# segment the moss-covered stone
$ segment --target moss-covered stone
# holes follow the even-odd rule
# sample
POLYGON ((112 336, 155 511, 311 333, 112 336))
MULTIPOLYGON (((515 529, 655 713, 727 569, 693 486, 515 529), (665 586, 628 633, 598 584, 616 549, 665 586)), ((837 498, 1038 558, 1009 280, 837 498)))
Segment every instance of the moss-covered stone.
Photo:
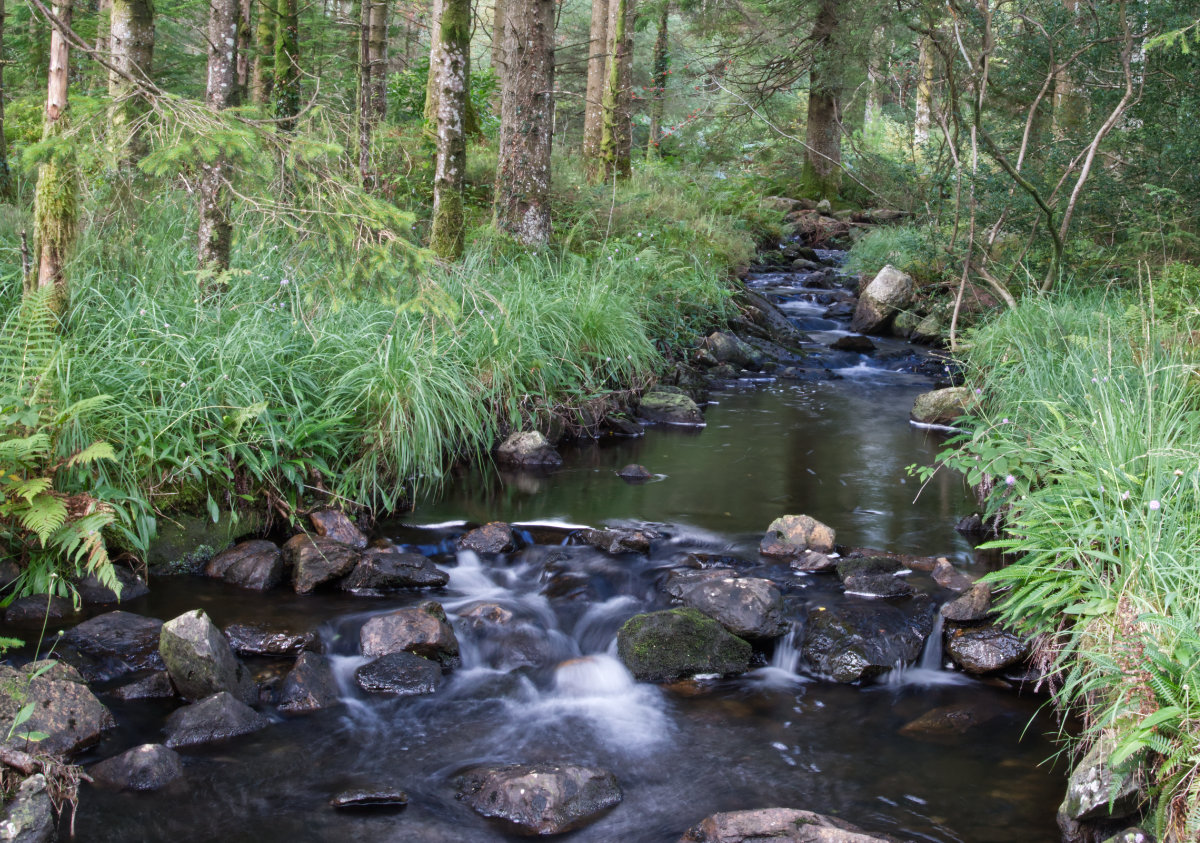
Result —
POLYGON ((659 388, 645 394, 639 403, 638 415, 652 422, 698 426, 704 426, 703 416, 699 407, 687 396, 659 388))
POLYGON ((749 669, 752 649, 749 643, 730 633, 716 621, 693 609, 676 609, 636 615, 624 624, 617 636, 618 656, 638 680, 669 681, 698 674, 712 673, 724 675, 740 674, 749 669))
POLYGON ((952 387, 919 394, 915 401, 910 416, 913 421, 924 424, 948 425, 966 413, 975 399, 967 387, 952 387))

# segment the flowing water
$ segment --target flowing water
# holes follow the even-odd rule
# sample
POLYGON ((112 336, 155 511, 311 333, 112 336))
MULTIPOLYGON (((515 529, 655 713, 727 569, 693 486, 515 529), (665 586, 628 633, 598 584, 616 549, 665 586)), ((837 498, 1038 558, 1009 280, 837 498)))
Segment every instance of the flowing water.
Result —
MULTIPOLYGON (((625 800, 597 822, 568 836, 571 841, 676 841, 687 827, 715 811, 786 805, 831 814, 908 841, 1057 841, 1054 817, 1064 775, 1042 763, 1054 753, 1051 720, 1038 713, 1044 700, 999 681, 980 681, 944 668, 939 628, 919 661, 864 687, 838 685, 807 673, 800 651, 803 619, 810 608, 847 601, 832 575, 801 575, 757 556, 757 542, 773 517, 805 512, 836 528, 839 542, 922 555, 945 555, 967 573, 985 567, 952 525, 972 508, 961 481, 942 472, 920 492, 904 467, 932 461, 940 435, 907 424, 914 395, 930 387, 930 376, 906 373, 912 348, 886 340, 874 357, 825 352, 802 379, 730 384, 713 392, 705 429, 652 428, 640 439, 609 440, 565 449, 565 467, 549 475, 463 472, 436 498, 378 531, 398 544, 431 555, 451 576, 443 591, 367 599, 338 594, 297 597, 282 590, 264 597, 198 578, 165 578, 128 609, 165 618, 201 606, 220 625, 248 621, 319 631, 341 682, 345 705, 313 715, 285 717, 269 730, 185 753, 188 775, 173 788, 152 795, 117 794, 85 787, 78 819, 79 839, 90 841, 479 841, 508 839, 455 798, 454 774, 475 763, 562 761, 600 765, 617 774, 625 800), (635 682, 615 656, 615 632, 631 615, 671 605, 659 586, 666 572, 695 552, 736 559, 740 567, 779 583, 795 625, 745 677, 660 686, 635 682), (359 628, 369 617, 432 597, 454 613, 485 600, 514 613, 510 624, 482 629, 455 620, 464 660, 435 696, 395 699, 365 695, 353 685, 359 628), (568 541, 574 526, 650 525, 662 534, 649 555, 611 556, 568 541), (513 554, 484 558, 452 548, 465 522, 517 521, 524 545, 513 554), (399 785, 412 799, 403 812, 347 815, 328 808, 329 797, 347 787, 374 784, 399 785), (901 727, 936 708, 968 708, 978 725, 962 734, 912 734, 901 727), (613 471, 635 461, 658 475, 651 483, 627 485, 613 471)), ((845 331, 794 275, 758 278, 802 329, 824 343, 845 331)), ((97 759, 158 737, 167 702, 113 703, 119 725, 93 753, 97 759)), ((909 581, 940 601, 952 596, 918 573, 909 581)), ((272 662, 251 661, 260 673, 279 669, 272 662)))

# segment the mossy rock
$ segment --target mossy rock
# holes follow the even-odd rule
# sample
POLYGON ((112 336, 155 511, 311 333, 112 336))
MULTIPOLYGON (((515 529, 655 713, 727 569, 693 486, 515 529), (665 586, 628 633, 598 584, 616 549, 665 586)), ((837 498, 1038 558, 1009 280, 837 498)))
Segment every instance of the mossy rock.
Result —
POLYGON ((697 404, 686 395, 675 392, 669 392, 660 387, 644 395, 639 402, 638 415, 649 421, 654 422, 695 426, 704 426, 703 414, 697 404))
POLYGON ((923 393, 917 396, 910 415, 912 420, 922 424, 941 425, 949 425, 968 412, 974 402, 974 397, 967 387, 951 387, 923 393))
POLYGON ((618 656, 637 679, 649 681, 670 681, 699 674, 733 675, 743 673, 749 669, 752 652, 750 644, 729 632, 716 621, 693 609, 675 609, 637 615, 627 621, 617 635, 618 656))

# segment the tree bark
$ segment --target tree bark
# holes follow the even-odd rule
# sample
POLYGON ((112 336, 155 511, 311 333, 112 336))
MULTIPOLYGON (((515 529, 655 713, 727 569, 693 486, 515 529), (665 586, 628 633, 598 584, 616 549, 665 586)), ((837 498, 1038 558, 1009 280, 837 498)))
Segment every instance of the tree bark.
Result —
POLYGON ((584 127, 582 152, 590 181, 600 181, 603 177, 603 168, 600 156, 600 147, 603 124, 603 100, 607 77, 609 0, 593 0, 588 52, 588 71, 585 104, 584 127))
POLYGON ((930 128, 932 123, 935 48, 930 35, 921 35, 919 42, 918 70, 913 137, 914 146, 919 148, 925 146, 929 141, 930 128))
MULTIPOLYGON (((0 202, 11 202, 15 196, 15 183, 9 168, 7 158, 7 146, 4 134, 4 97, 3 74, 4 62, 0 60, 0 202)), ((3 40, 5 16, 3 0, 0 0, 0 57, 4 52, 4 40, 3 40)))
MULTIPOLYGON (((69 288, 64 269, 66 259, 75 239, 77 224, 77 170, 73 152, 69 147, 39 166, 35 198, 35 250, 37 258, 36 290, 50 289, 49 303, 52 310, 61 317, 65 317, 69 304, 69 288)), ((69 126, 68 98, 70 49, 68 41, 57 28, 52 28, 50 40, 47 100, 44 116, 43 139, 62 136, 69 126)), ((68 28, 71 24, 74 0, 58 0, 52 7, 53 12, 68 28)))
MULTIPOLYGON (((218 289, 221 277, 229 268, 232 236, 230 178, 231 169, 226 158, 219 152, 214 160, 201 163, 201 175, 199 187, 200 211, 198 261, 204 282, 210 290, 218 289)), ((210 0, 207 32, 208 60, 206 103, 211 110, 220 111, 230 106, 236 83, 236 41, 239 12, 238 0, 210 0)))
POLYGON ((882 50, 885 33, 882 24, 874 30, 869 46, 869 54, 867 66, 867 93, 864 111, 864 130, 869 128, 878 121, 881 115, 880 90, 882 82, 886 77, 886 72, 882 66, 886 61, 886 55, 882 50))
POLYGON ((369 95, 373 125, 377 126, 386 119, 387 105, 386 94, 387 90, 388 60, 387 56, 389 7, 388 0, 362 0, 370 5, 370 13, 368 39, 368 62, 370 70, 369 79, 369 95))
POLYGON ((248 101, 250 87, 252 42, 254 34, 253 23, 253 0, 239 0, 236 67, 236 79, 234 104, 240 105, 248 101))
POLYGON ((661 136, 661 125, 664 112, 666 86, 670 61, 668 39, 668 27, 670 8, 670 2, 664 2, 659 18, 652 62, 652 90, 651 95, 649 137, 647 148, 647 159, 658 158, 661 136))
POLYGON ((440 86, 438 98, 436 153, 432 231, 430 244, 435 254, 445 259, 455 259, 462 254, 464 221, 462 189, 466 158, 465 124, 467 93, 469 89, 468 52, 470 48, 470 0, 445 0, 438 36, 442 65, 437 75, 440 86))
MULTIPOLYGON (((95 46, 97 52, 101 55, 107 57, 110 49, 110 41, 109 34, 111 19, 112 0, 99 0, 97 7, 96 37, 95 46)), ((97 64, 98 84, 107 85, 107 71, 97 64)))
POLYGON ((838 62, 832 42, 839 23, 839 3, 835 0, 822 0, 811 36, 813 44, 813 62, 811 66, 805 144, 805 156, 801 179, 805 192, 819 198, 833 198, 837 195, 841 178, 840 138, 841 134, 839 107, 841 92, 841 79, 838 62))
POLYGON ((494 213, 497 227, 510 233, 522 244, 536 246, 548 243, 551 231, 550 208, 550 166, 553 130, 554 36, 554 0, 511 0, 507 10, 504 34, 504 62, 507 69, 502 97, 499 149, 494 213))
POLYGON ((300 105, 301 78, 299 60, 298 0, 278 0, 278 13, 275 40, 274 80, 275 114, 280 131, 290 132, 295 130, 300 105))
POLYGON ((147 152, 145 129, 141 122, 148 106, 144 96, 130 79, 149 81, 155 43, 154 0, 111 0, 109 39, 111 47, 111 62, 115 69, 109 72, 108 91, 111 102, 109 110, 109 144, 119 171, 130 171, 147 152))
POLYGON ((256 0, 258 7, 258 18, 255 32, 256 50, 252 69, 250 91, 251 102, 256 105, 265 106, 271 101, 274 79, 275 32, 277 25, 277 9, 276 0, 256 0))
POLYGON ((631 118, 631 86, 634 8, 635 0, 612 0, 608 28, 609 60, 607 70, 607 80, 603 98, 603 112, 600 144, 601 174, 603 182, 615 176, 619 180, 627 180, 631 174, 632 125, 631 118))
POLYGON ((491 59, 491 65, 498 81, 502 82, 504 70, 502 35, 504 28, 504 19, 506 0, 494 0, 492 26, 491 59))

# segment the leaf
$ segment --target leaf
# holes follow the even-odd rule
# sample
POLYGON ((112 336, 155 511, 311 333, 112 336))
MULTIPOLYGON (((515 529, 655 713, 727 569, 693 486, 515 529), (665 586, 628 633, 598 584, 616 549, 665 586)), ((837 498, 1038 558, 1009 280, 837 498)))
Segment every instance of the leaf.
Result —
POLYGON ((98 441, 73 455, 67 462, 68 467, 87 465, 99 460, 116 460, 116 455, 112 446, 108 442, 98 441))

